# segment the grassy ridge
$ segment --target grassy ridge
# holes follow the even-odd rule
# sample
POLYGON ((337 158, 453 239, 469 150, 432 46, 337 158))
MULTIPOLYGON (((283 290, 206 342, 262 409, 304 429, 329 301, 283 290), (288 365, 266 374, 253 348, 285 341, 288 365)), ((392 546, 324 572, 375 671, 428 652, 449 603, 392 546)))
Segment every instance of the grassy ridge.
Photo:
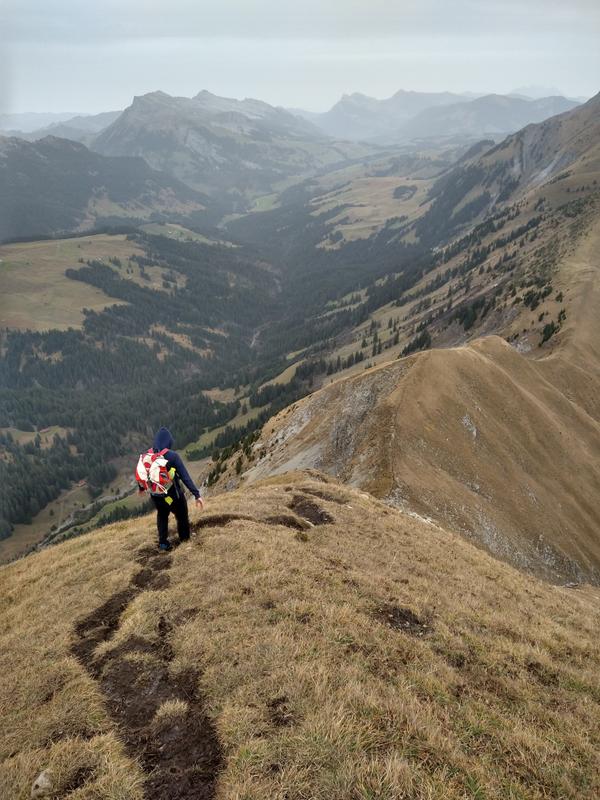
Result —
MULTIPOLYGON (((115 700, 100 673, 95 681, 72 655, 77 622, 131 586, 138 586, 110 638, 95 650, 108 666, 119 653, 136 669, 142 686, 156 672, 158 647, 169 648, 168 680, 193 672, 195 691, 217 736, 224 756, 215 775, 218 798, 349 800, 413 798, 420 800, 595 798, 600 790, 600 680, 599 611, 596 590, 552 587, 522 575, 446 531, 389 508, 360 492, 298 474, 212 500, 190 545, 175 551, 167 579, 146 586, 135 558, 154 537, 152 518, 116 525, 2 568, 0 659, 3 675, 0 702, 7 711, 0 735, 0 798, 28 798, 31 783, 41 769, 51 769, 58 794, 78 779, 77 800, 141 798, 144 773, 125 748, 107 711, 115 700)), ((157 711, 154 726, 189 724, 191 709, 170 699, 157 711)))

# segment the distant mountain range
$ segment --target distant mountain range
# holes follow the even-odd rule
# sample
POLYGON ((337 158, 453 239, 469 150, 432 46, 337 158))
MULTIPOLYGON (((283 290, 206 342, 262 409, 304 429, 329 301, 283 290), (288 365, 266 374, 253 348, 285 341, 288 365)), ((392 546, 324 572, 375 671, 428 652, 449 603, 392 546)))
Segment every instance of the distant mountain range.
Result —
MULTIPOLYGON (((33 141, 51 135, 72 139, 93 147, 95 136, 99 138, 98 148, 111 154, 133 154, 131 150, 145 148, 138 135, 124 128, 135 128, 146 110, 159 115, 153 122, 153 128, 161 128, 163 137, 172 137, 168 120, 176 116, 183 127, 197 132, 191 137, 186 137, 185 147, 197 151, 196 156, 209 162, 212 154, 217 162, 219 146, 213 138, 201 145, 197 140, 198 127, 206 126, 218 137, 240 134, 247 140, 251 120, 258 134, 281 135, 310 140, 319 133, 340 140, 371 141, 387 144, 404 143, 414 138, 447 136, 472 138, 488 135, 506 135, 527 124, 570 109, 587 98, 564 98, 557 89, 531 86, 521 87, 506 95, 444 92, 432 93, 401 90, 382 100, 359 93, 345 94, 328 112, 318 113, 297 108, 281 109, 257 100, 238 100, 216 96, 205 90, 192 98, 171 97, 163 92, 153 92, 134 99, 134 103, 128 109, 88 115, 30 113, 0 115, 0 131, 33 141), (126 116, 117 129, 105 137, 98 136, 124 113, 126 116), (238 123, 245 119, 245 126, 235 125, 232 118, 227 119, 222 115, 239 115, 238 123), (298 124, 299 118, 309 125, 298 124)), ((162 163, 165 156, 155 152, 149 159, 162 163)))
POLYGON ((107 128, 96 137, 92 144, 94 149, 105 155, 142 156, 151 167, 168 172, 194 188, 210 194, 226 193, 244 207, 248 197, 273 191, 291 178, 311 174, 316 169, 365 155, 373 150, 357 144, 333 142, 311 123, 284 110, 257 100, 247 99, 242 101, 214 96, 205 90, 192 98, 172 97, 162 92, 155 92, 139 97, 107 128))
POLYGON ((318 114, 298 110, 294 112, 311 122, 325 133, 353 140, 375 141, 383 144, 404 143, 423 138, 474 138, 491 135, 504 136, 532 122, 538 122, 548 117, 574 108, 578 101, 556 96, 535 99, 505 95, 466 96, 445 92, 436 94, 400 91, 390 98, 380 100, 360 94, 346 95, 327 112, 318 114))
POLYGON ((600 170, 600 93, 584 104, 564 113, 525 127, 483 153, 464 160, 438 181, 431 191, 433 203, 421 225, 423 232, 433 236, 439 224, 447 233, 459 219, 470 224, 477 218, 482 218, 503 204, 513 202, 543 185, 548 187, 548 191, 558 192, 564 203, 568 198, 558 184, 566 181, 566 186, 578 187, 578 178, 586 182, 600 170), (470 209, 470 216, 465 216, 465 209, 470 209))
POLYGON ((22 133, 27 133, 72 119, 77 115, 73 112, 25 112, 21 113, 0 113, 0 131, 6 132, 11 131, 22 133))
POLYGON ((547 87, 536 85, 520 86, 508 93, 511 96, 522 97, 528 99, 541 99, 546 97, 559 96, 564 96, 572 100, 582 103, 586 102, 590 96, 572 96, 564 95, 557 87, 547 87))
POLYGON ((1 209, 0 239, 86 229, 107 221, 162 219, 168 211, 171 221, 205 209, 210 194, 210 212, 220 216, 228 211, 245 210, 255 196, 284 188, 287 182, 311 175, 320 169, 377 152, 374 146, 332 141, 311 124, 285 111, 255 100, 235 101, 202 92, 194 98, 175 98, 159 91, 135 99, 125 111, 75 117, 22 137, 0 137, 0 163, 1 209))
POLYGON ((59 122, 54 122, 46 127, 36 129, 30 132, 18 132, 19 137, 31 141, 36 141, 49 135, 68 139, 86 144, 91 144, 95 136, 115 121, 122 112, 118 110, 91 115, 78 115, 59 122))
POLYGON ((401 125, 425 109, 464 101, 464 96, 447 92, 437 93, 424 93, 400 90, 391 97, 381 100, 359 93, 345 95, 327 112, 318 114, 296 110, 296 113, 308 119, 325 133, 331 136, 350 139, 369 139, 385 137, 394 134, 401 125))
MULTIPOLYGON (((384 102, 358 94, 345 97, 329 112, 306 119, 260 101, 223 98, 204 91, 192 98, 174 97, 159 91, 137 97, 125 111, 73 117, 24 136, 34 143, 16 137, 0 139, 0 169, 4 214, 0 231, 1 238, 54 233, 95 226, 99 220, 110 220, 189 217, 208 205, 215 216, 248 211, 258 196, 277 195, 296 182, 348 165, 368 163, 385 152, 383 141, 402 146, 408 141, 430 143, 500 137, 507 133, 576 107, 578 103, 558 96, 534 101, 495 94, 468 100, 449 93, 431 94, 400 91, 384 102), (368 143, 351 140, 377 131, 376 140, 368 143), (344 131, 346 140, 334 139, 329 135, 344 131)), ((473 155, 461 162, 460 170, 473 171, 473 155)), ((502 176, 493 178, 499 194, 506 191, 502 176)), ((486 203, 494 203, 492 191, 486 203)))
POLYGON ((423 110, 398 130, 396 136, 399 141, 419 139, 438 139, 446 137, 469 137, 504 136, 532 123, 540 122, 550 117, 577 107, 578 102, 561 97, 548 97, 537 100, 522 99, 503 95, 489 95, 473 100, 440 107, 430 107, 423 110))
POLYGON ((47 137, 33 144, 17 138, 0 137, 0 240, 37 235, 51 235, 58 232, 89 228, 100 222, 135 221, 159 218, 167 211, 170 217, 202 210, 204 197, 175 179, 150 168, 142 158, 122 158, 106 157, 91 151, 81 144, 56 137, 47 137))

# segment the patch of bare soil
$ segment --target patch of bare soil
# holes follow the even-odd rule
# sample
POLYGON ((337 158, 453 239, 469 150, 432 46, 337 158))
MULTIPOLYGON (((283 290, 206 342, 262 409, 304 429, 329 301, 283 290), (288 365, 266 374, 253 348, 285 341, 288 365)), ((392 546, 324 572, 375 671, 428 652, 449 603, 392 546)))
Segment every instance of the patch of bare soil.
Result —
POLYGON ((291 514, 280 514, 268 517, 263 520, 266 523, 270 525, 282 525, 295 530, 304 531, 310 527, 305 521, 291 514))
POLYGON ((343 505, 348 502, 348 499, 323 491, 305 487, 302 487, 302 491, 306 494, 319 498, 326 501, 336 503, 340 505, 343 505))
POLYGON ((169 577, 165 572, 171 567, 171 558, 163 554, 156 556, 147 562, 147 564, 132 578, 132 585, 141 590, 147 589, 158 590, 167 588, 169 584, 169 577))
POLYGON ((224 760, 215 729, 205 712, 203 700, 198 690, 199 674, 195 671, 172 673, 173 651, 170 642, 171 626, 164 616, 158 620, 156 640, 152 641, 133 636, 101 657, 96 657, 95 650, 100 643, 110 641, 118 630, 120 620, 129 603, 142 591, 168 587, 171 557, 165 554, 156 556, 153 549, 145 548, 137 552, 136 559, 142 566, 127 589, 118 593, 76 625, 75 631, 77 638, 71 651, 98 682, 105 699, 106 706, 129 753, 138 760, 146 774, 145 793, 148 800, 208 800, 215 796, 216 781, 224 760))
POLYGON ((379 607, 376 611, 374 616, 380 621, 392 628, 414 636, 421 637, 425 635, 431 631, 431 625, 425 620, 420 618, 410 609, 389 604, 379 607))
POLYGON ((116 594, 76 625, 75 630, 77 640, 72 647, 72 652, 86 667, 90 673, 96 677, 96 671, 93 654, 97 646, 102 642, 109 641, 117 630, 120 617, 129 604, 140 591, 139 587, 130 587, 116 594))
POLYGON ((313 501, 303 495, 295 495, 288 507, 298 515, 314 525, 332 524, 335 520, 329 513, 322 509, 313 501))
POLYGON ((66 795, 79 789, 95 777, 96 771, 93 767, 86 766, 78 768, 64 787, 62 791, 66 795))
POLYGON ((216 527, 226 525, 231 522, 240 520, 247 521, 258 521, 253 517, 247 515, 231 513, 226 513, 222 514, 205 515, 195 522, 191 524, 191 529, 194 533, 203 528, 212 527, 216 527))
POLYGON ((529 660, 526 664, 527 671, 533 676, 542 684, 545 686, 559 686, 559 681, 558 677, 553 670, 534 660, 529 660))
MULTIPOLYGON (((310 520, 311 526, 305 520, 291 514, 280 514, 271 516, 261 519, 248 515, 232 513, 207 515, 192 524, 191 528, 194 533, 204 528, 224 526, 232 522, 239 521, 249 521, 259 523, 265 523, 271 525, 282 525, 296 530, 303 531, 315 524, 323 524, 324 521, 332 521, 332 518, 318 522, 310 520)), ((321 512, 316 505, 311 503, 311 501, 306 501, 317 510, 321 516, 317 515, 318 520, 323 515, 330 517, 325 512, 321 512)), ((311 507, 309 511, 314 517, 315 513, 311 507)))
POLYGON ((291 726, 294 722, 294 717, 288 706, 288 698, 284 694, 269 701, 267 704, 269 711, 269 715, 273 724, 277 727, 284 727, 291 726))

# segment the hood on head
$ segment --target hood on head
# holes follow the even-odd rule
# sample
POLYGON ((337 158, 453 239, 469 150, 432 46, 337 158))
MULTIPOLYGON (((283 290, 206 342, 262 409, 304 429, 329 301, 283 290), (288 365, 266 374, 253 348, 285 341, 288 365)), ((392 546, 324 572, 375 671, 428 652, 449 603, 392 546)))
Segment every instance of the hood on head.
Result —
POLYGON ((153 447, 154 450, 159 451, 165 449, 171 449, 173 445, 173 438, 169 430, 165 427, 161 427, 156 434, 154 438, 153 447))

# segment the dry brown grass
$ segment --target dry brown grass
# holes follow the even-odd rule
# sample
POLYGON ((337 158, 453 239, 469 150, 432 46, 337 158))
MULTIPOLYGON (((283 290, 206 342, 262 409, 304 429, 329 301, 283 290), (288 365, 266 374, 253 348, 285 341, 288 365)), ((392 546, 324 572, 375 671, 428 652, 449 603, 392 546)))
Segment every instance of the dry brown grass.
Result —
MULTIPOLYGON (((207 713, 214 720, 225 757, 216 797, 229 800, 297 800, 512 798, 596 798, 600 789, 600 662, 598 594, 591 589, 570 590, 546 585, 498 562, 451 533, 387 507, 363 493, 298 474, 213 499, 191 544, 174 551, 168 588, 140 592, 125 610, 113 640, 99 647, 105 654, 122 646, 133 636, 155 642, 161 616, 169 622, 173 674, 196 670, 207 713), (301 494, 332 516, 335 522, 303 531, 262 521, 293 514, 288 506, 301 494), (424 626, 402 627, 408 609, 424 626), (240 515, 240 519, 219 522, 219 514, 240 515)), ((0 798, 28 798, 31 784, 41 769, 52 769, 59 795, 77 778, 76 800, 140 798, 143 774, 125 753, 96 683, 71 654, 75 623, 127 586, 138 569, 134 553, 154 536, 152 518, 112 526, 2 568, 0 656, 3 723, 0 733, 0 798)), ((164 725, 185 715, 183 705, 170 701, 160 708, 152 725, 164 725)))
MULTIPOLYGON (((329 385, 269 420, 255 449, 260 457, 246 473, 247 481, 298 468, 319 468, 343 481, 365 489, 393 505, 410 509, 474 540, 499 557, 555 581, 600 580, 600 511, 595 500, 600 494, 600 339, 597 322, 600 305, 600 276, 598 254, 600 219, 594 224, 553 276, 554 293, 564 290, 567 321, 548 346, 523 354, 497 336, 480 337, 464 346, 432 350, 366 370, 360 365, 357 374, 329 385)), ((393 358, 384 350, 383 359, 393 358)))
POLYGON ((340 206, 344 206, 338 215, 330 219, 333 234, 341 235, 340 241, 327 238, 318 245, 327 249, 339 249, 342 243, 367 238, 383 228, 388 221, 395 217, 406 217, 404 224, 409 221, 414 221, 428 210, 427 194, 432 185, 432 180, 404 178, 396 176, 374 177, 359 176, 342 187, 318 196, 312 201, 313 215, 323 214, 340 206), (408 199, 394 199, 394 190, 400 186, 415 187, 415 194, 408 199))
POLYGON ((116 301, 91 285, 69 279, 65 275, 66 268, 79 268, 78 258, 93 260, 118 257, 125 261, 133 254, 142 252, 134 243, 127 241, 124 235, 111 236, 102 234, 76 238, 1 245, 0 250, 0 313, 4 327, 35 330, 62 329, 81 326, 83 319, 83 308, 101 310, 107 306, 114 305, 116 301))

